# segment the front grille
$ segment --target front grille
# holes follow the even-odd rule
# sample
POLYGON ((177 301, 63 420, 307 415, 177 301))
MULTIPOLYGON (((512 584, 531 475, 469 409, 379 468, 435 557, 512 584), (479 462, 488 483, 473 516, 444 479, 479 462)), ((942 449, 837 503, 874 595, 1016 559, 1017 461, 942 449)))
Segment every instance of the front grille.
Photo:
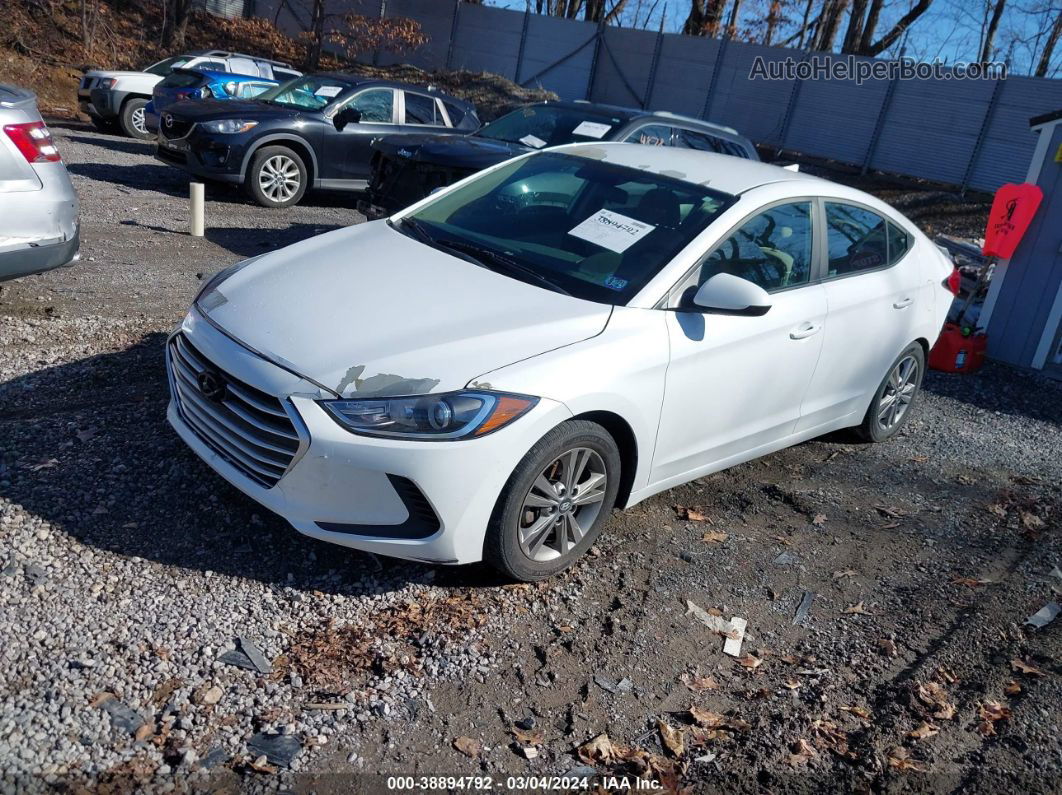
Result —
POLYGON ((191 131, 194 126, 193 122, 177 118, 168 113, 163 113, 160 121, 159 130, 160 134, 167 139, 174 140, 186 137, 191 131))
POLYGON ((87 76, 82 78, 80 88, 85 90, 90 89, 95 79, 87 76))
POLYGON ((187 154, 183 152, 169 150, 163 147, 157 147, 156 153, 159 158, 178 165, 185 165, 188 160, 187 154))
POLYGON ((298 432, 280 400, 229 375, 208 360, 179 332, 171 340, 169 349, 171 377, 176 403, 182 417, 200 439, 245 475, 267 488, 274 486, 289 467, 300 445, 298 432), (210 373, 223 387, 213 398, 207 396, 200 387, 202 373, 210 373))

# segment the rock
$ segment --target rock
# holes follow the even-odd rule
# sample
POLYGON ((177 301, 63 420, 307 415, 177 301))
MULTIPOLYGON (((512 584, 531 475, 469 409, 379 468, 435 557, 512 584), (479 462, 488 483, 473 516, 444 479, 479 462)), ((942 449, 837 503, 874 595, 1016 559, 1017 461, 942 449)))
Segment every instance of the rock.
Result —
POLYGON ((245 654, 258 672, 265 674, 271 673, 272 669, 272 663, 268 661, 259 649, 243 634, 237 637, 240 650, 245 654))
POLYGON ((199 693, 197 701, 202 705, 214 705, 218 703, 224 695, 224 691, 219 687, 215 685, 199 693))
POLYGON ((290 767, 293 761, 302 749, 302 744, 296 737, 272 733, 258 733, 251 738, 247 745, 249 751, 256 756, 264 755, 270 764, 280 767, 290 767))
POLYGON ((103 699, 99 706, 109 714, 114 727, 133 735, 147 722, 141 715, 126 704, 114 697, 103 699))

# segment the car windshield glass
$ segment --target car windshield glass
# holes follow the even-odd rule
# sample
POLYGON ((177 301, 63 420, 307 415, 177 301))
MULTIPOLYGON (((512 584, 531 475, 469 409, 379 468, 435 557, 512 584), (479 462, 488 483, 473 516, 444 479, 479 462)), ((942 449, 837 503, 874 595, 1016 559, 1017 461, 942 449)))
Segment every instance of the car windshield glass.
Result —
POLYGON ((521 143, 534 149, 571 143, 604 139, 622 123, 622 119, 581 109, 571 109, 546 105, 540 105, 518 109, 487 124, 478 132, 478 136, 514 143, 521 143))
POLYGON ((578 156, 556 153, 543 153, 515 160, 439 197, 402 220, 398 227, 416 238, 520 280, 596 302, 624 305, 666 264, 729 205, 735 197, 708 188, 661 175, 578 156))
POLYGON ((339 96, 350 88, 347 83, 321 76, 309 76, 296 78, 269 90, 258 96, 258 100, 274 104, 311 110, 321 109, 333 102, 339 96))
POLYGON ((168 75, 173 69, 178 68, 189 62, 191 58, 180 56, 176 56, 165 59, 146 68, 142 71, 152 74, 163 76, 168 75))

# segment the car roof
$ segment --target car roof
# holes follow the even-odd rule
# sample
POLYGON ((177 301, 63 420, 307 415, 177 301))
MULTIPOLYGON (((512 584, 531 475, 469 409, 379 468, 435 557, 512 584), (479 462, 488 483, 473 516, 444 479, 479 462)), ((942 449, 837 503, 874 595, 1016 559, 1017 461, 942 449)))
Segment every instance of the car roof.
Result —
POLYGON ((215 49, 205 49, 184 53, 184 56, 191 57, 220 57, 225 58, 234 57, 243 58, 291 69, 291 65, 286 62, 243 53, 225 50, 215 49))
POLYGON ((177 69, 173 71, 199 73, 213 79, 221 79, 227 81, 245 82, 249 81, 278 83, 278 81, 268 78, 229 72, 225 72, 213 70, 199 69, 195 67, 177 69))
POLYGON ((655 111, 621 106, 604 103, 596 103, 583 100, 565 101, 546 100, 533 105, 546 105, 580 111, 597 113, 617 117, 624 122, 640 119, 653 118, 668 122, 677 122, 734 137, 743 141, 748 140, 736 129, 694 117, 666 111, 655 111))
POLYGON ((548 151, 573 155, 660 174, 734 195, 740 194, 759 186, 775 182, 805 183, 810 194, 822 194, 824 186, 836 184, 817 177, 777 166, 733 156, 684 148, 622 143, 577 143, 552 148, 548 151))
POLYGON ((474 109, 472 103, 441 91, 437 87, 379 78, 368 77, 354 74, 337 72, 316 72, 302 77, 317 77, 326 78, 345 83, 353 88, 370 85, 428 93, 455 104, 463 106, 467 109, 474 109))

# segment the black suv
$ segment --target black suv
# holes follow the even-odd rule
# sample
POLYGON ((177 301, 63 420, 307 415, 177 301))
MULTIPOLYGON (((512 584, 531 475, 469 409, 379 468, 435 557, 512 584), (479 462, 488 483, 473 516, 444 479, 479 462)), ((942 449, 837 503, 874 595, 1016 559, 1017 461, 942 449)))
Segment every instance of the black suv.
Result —
POLYGON ((656 112, 576 101, 572 102, 545 102, 522 107, 486 124, 476 132, 460 136, 431 135, 382 137, 372 142, 372 170, 367 201, 359 202, 359 208, 369 217, 379 217, 404 208, 434 191, 478 171, 518 155, 546 147, 580 142, 607 141, 683 147, 726 154, 753 160, 759 159, 753 143, 733 129, 697 119, 667 112, 656 112))
POLYGON ((267 91, 251 101, 238 100, 182 102, 168 108, 160 117, 156 157, 204 179, 242 184, 253 199, 265 207, 285 207, 299 203, 308 187, 338 190, 363 190, 369 177, 370 141, 379 135, 430 131, 437 134, 467 133, 480 127, 473 105, 429 88, 344 74, 327 73, 299 77, 267 91))

